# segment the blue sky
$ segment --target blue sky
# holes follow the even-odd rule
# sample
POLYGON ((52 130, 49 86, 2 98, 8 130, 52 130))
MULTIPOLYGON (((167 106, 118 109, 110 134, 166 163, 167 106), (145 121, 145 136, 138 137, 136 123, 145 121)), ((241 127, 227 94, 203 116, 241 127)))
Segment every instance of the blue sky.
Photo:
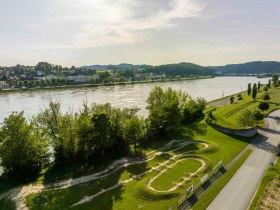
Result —
POLYGON ((256 60, 279 60, 280 50, 280 0, 274 0, 128 0, 17 0, 0 0, 0 65, 28 64, 33 65, 39 61, 45 61, 66 66, 76 66, 94 64, 113 64, 125 62, 137 64, 143 63, 156 65, 166 63, 191 62, 203 65, 221 65, 231 63, 239 63, 256 60))

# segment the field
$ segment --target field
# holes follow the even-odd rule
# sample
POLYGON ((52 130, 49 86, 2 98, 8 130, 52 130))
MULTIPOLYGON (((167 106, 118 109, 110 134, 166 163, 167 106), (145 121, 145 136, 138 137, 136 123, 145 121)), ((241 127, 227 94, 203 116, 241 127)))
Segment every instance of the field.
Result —
MULTIPOLYGON (((189 186, 196 182, 221 159, 225 165, 246 146, 248 140, 240 137, 233 137, 220 133, 209 127, 203 121, 189 127, 183 127, 174 132, 174 138, 181 140, 163 141, 152 149, 143 149, 146 153, 146 158, 141 160, 123 159, 112 164, 107 168, 103 170, 84 177, 74 178, 64 182, 60 182, 50 185, 41 186, 39 182, 30 186, 30 190, 34 193, 26 195, 26 204, 29 209, 67 209, 71 207, 74 209, 166 209, 171 206, 176 207, 176 202, 184 193, 189 186)), ((19 196, 17 206, 24 205, 24 200, 19 196)))
POLYGON ((272 167, 268 168, 266 173, 263 178, 261 182, 257 192, 249 209, 252 210, 258 210, 267 209, 276 210, 280 209, 280 159, 278 159, 277 163, 272 167))
MULTIPOLYGON (((212 112, 215 118, 215 120, 217 124, 232 128, 243 128, 237 123, 237 119, 241 112, 243 110, 247 109, 253 112, 253 111, 258 109, 259 102, 262 101, 261 99, 262 93, 263 95, 265 91, 261 90, 257 95, 256 101, 252 99, 252 97, 247 95, 247 92, 244 92, 240 95, 242 95, 243 100, 237 100, 236 96, 235 99, 234 103, 226 105, 227 106, 213 106, 208 107, 208 109, 212 108, 216 108, 216 110, 212 112)), ((280 89, 278 86, 277 88, 273 87, 268 90, 268 92, 271 98, 268 102, 269 102, 270 106, 269 110, 265 111, 264 114, 265 115, 278 108, 280 103, 280 89)), ((262 122, 259 124, 262 125, 262 122)))

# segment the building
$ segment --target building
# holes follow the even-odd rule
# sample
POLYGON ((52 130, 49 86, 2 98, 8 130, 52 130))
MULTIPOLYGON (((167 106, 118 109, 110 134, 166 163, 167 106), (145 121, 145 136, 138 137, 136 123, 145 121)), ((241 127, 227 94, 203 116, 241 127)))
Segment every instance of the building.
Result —
POLYGON ((5 80, 0 80, 0 89, 1 89, 5 88, 7 84, 5 80))

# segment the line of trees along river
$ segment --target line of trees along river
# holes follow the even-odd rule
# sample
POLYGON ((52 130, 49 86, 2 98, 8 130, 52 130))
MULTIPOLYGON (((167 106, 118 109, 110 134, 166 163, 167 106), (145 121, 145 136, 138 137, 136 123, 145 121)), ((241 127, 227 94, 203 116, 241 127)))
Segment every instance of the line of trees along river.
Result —
POLYGON ((138 145, 153 141, 165 135, 171 129, 181 124, 188 124, 203 116, 203 111, 206 106, 206 100, 201 98, 193 99, 186 93, 168 88, 165 90, 158 86, 151 91, 147 100, 148 115, 146 119, 136 115, 137 109, 119 108, 115 108, 108 104, 100 105, 94 104, 90 106, 84 104, 83 109, 79 112, 72 112, 62 113, 59 102, 50 101, 49 106, 44 110, 33 118, 30 122, 27 122, 22 112, 15 112, 5 119, 0 131, 0 156, 5 173, 18 178, 36 174, 45 166, 50 163, 50 157, 53 157, 55 165, 70 165, 74 163, 82 165, 86 163, 90 164, 103 158, 109 159, 113 156, 122 154, 125 155, 131 152, 130 147, 131 145, 136 156, 138 145), (54 148, 52 153, 49 148, 54 148))

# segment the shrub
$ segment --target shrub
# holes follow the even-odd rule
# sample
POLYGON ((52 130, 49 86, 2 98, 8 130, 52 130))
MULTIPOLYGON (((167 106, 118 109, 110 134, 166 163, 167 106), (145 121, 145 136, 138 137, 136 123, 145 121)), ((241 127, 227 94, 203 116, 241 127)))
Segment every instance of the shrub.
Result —
POLYGON ((270 96, 267 92, 265 93, 261 96, 261 99, 266 100, 270 100, 272 98, 270 96))
POLYGON ((268 110, 270 106, 268 102, 260 102, 260 104, 258 106, 259 109, 263 111, 264 111, 268 110))
POLYGON ((231 105, 234 101, 234 96, 231 96, 230 99, 231 105))
POLYGON ((257 125, 259 121, 262 120, 263 120, 264 116, 259 110, 255 110, 253 113, 255 121, 256 119, 257 125))

